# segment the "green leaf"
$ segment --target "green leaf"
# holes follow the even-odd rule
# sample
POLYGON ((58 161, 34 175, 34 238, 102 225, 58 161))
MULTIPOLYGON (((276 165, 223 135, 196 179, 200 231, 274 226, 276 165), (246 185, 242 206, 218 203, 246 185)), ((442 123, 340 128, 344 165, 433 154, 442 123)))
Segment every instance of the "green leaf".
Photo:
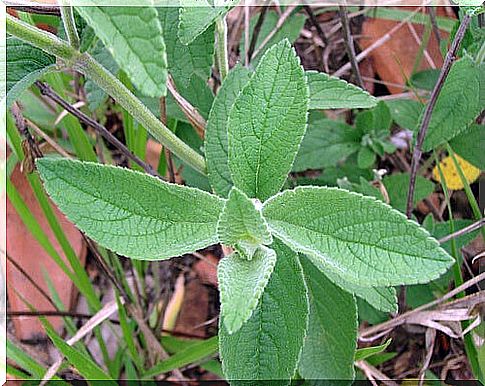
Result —
MULTIPOLYGON (((407 203, 407 193, 410 181, 410 177, 409 173, 399 173, 383 177, 383 182, 388 194, 391 206, 396 209, 402 212, 405 212, 407 203)), ((434 184, 427 179, 421 176, 417 176, 415 186, 414 200, 413 202, 414 206, 420 201, 430 195, 434 189, 434 184)))
POLYGON ((399 127, 407 129, 414 130, 417 125, 419 121, 420 116, 423 109, 423 104, 415 100, 409 99, 393 99, 385 102, 389 109, 393 120, 399 127))
MULTIPOLYGON (((117 64, 108 50, 103 44, 99 39, 96 44, 89 53, 99 63, 110 72, 115 75, 119 72, 119 68, 117 64)), ((90 110, 93 111, 100 107, 104 103, 108 97, 107 93, 98 86, 90 79, 86 79, 85 85, 84 86, 89 107, 90 110)))
POLYGON ((437 81, 439 77, 440 70, 436 69, 427 69, 416 73, 411 76, 410 83, 413 87, 424 90, 430 91, 434 88, 437 81))
POLYGON ((223 197, 227 196, 233 184, 231 174, 228 163, 228 154, 227 123, 230 111, 237 96, 250 79, 250 71, 241 65, 236 65, 228 74, 224 81, 215 98, 210 112, 206 127, 205 136, 205 152, 208 172, 208 176, 214 192, 223 197))
POLYGON ((291 168, 306 128, 308 100, 308 91, 303 70, 296 53, 286 39, 267 51, 249 82, 237 98, 229 115, 228 132, 229 165, 234 184, 252 198, 257 198, 263 201, 279 191, 283 185, 291 168))
POLYGON ((449 144, 458 155, 481 170, 485 170, 485 157, 483 154, 483 145, 485 142, 485 125, 472 124, 464 131, 452 139, 449 144))
POLYGON ((467 57, 465 57, 454 63, 439 95, 433 112, 426 137, 423 144, 423 151, 429 151, 451 139, 467 128, 481 112, 485 103, 485 66, 479 67, 474 61, 467 57))
POLYGON ((273 273, 257 307, 254 311, 252 316, 235 334, 228 334, 225 324, 221 318, 219 331, 220 343, 220 353, 226 378, 233 384, 246 380, 260 381, 265 380, 273 380, 272 384, 287 385, 295 373, 304 339, 308 320, 308 306, 307 295, 298 256, 282 243, 276 239, 272 246, 277 255, 277 262, 273 273))
POLYGON ((376 155, 369 147, 365 146, 364 146, 359 149, 357 160, 358 166, 358 167, 362 169, 366 169, 372 167, 374 164, 376 160, 376 155))
POLYGON ((375 308, 381 311, 388 312, 398 312, 396 290, 392 287, 368 287, 360 286, 354 283, 346 281, 332 271, 326 271, 325 275, 335 284, 346 291, 351 293, 363 299, 375 308))
POLYGON ((181 43, 178 35, 179 25, 179 7, 161 7, 157 8, 163 31, 163 35, 166 46, 167 56, 169 71, 177 83, 182 84, 187 87, 192 76, 196 75, 205 81, 209 78, 213 61, 214 43, 214 28, 211 27, 197 37, 194 41, 187 45, 181 43))
POLYGON ((230 8, 227 6, 218 6, 214 7, 206 0, 201 0, 199 6, 191 7, 181 7, 179 13, 179 17, 178 36, 181 43, 187 45, 191 43, 200 35, 208 29, 215 21, 219 17, 225 14, 230 8))
POLYGON ((160 362, 143 374, 143 378, 151 378, 160 374, 168 372, 188 365, 195 362, 198 362, 216 353, 218 348, 218 337, 217 336, 195 343, 176 353, 167 359, 160 362))
POLYGON ((309 109, 338 109, 343 108, 347 109, 358 108, 371 108, 377 105, 377 99, 366 91, 356 86, 345 81, 322 72, 312 71, 306 71, 310 93, 309 109))
POLYGON ((161 23, 158 18, 157 10, 153 7, 109 6, 100 7, 94 6, 81 6, 76 9, 97 34, 122 70, 127 74, 135 86, 145 95, 151 97, 160 97, 166 95, 167 64, 166 51, 161 23))
MULTIPOLYGON (((265 44, 263 48, 251 61, 252 66, 256 67, 267 49, 285 39, 288 39, 292 43, 298 38, 303 27, 306 19, 305 15, 296 13, 294 13, 288 17, 282 25, 278 26, 278 22, 280 18, 280 14, 273 10, 268 10, 265 15, 264 19, 259 32, 255 47, 256 51, 267 38, 270 33, 274 34, 265 44)), ((249 41, 251 41, 257 21, 259 18, 259 14, 255 14, 250 21, 249 41)), ((246 51, 244 38, 242 38, 239 47, 241 53, 245 53, 246 51)))
POLYGON ((355 361, 364 360, 368 358, 377 354, 379 354, 385 351, 392 341, 391 337, 383 344, 378 346, 362 348, 357 350, 355 356, 355 361))
POLYGON ((301 257, 301 262, 309 294, 310 308, 308 331, 302 352, 299 367, 299 373, 306 379, 353 379, 355 374, 353 365, 357 338, 357 309, 354 297, 334 284, 327 278, 306 258, 301 257))
POLYGON ((321 114, 311 113, 309 119, 308 127, 293 165, 292 171, 297 172, 309 169, 319 169, 337 165, 338 162, 346 158, 360 149, 360 136, 359 132, 347 124, 325 118, 321 114))
POLYGON ((276 254, 272 249, 261 246, 256 252, 251 260, 241 258, 237 252, 221 260, 218 266, 218 279, 221 303, 221 315, 228 333, 232 334, 238 331, 245 322, 251 317, 268 282, 273 271, 276 261, 276 254))
POLYGON ((284 192, 273 197, 263 205, 263 214, 273 235, 280 238, 293 249, 306 254, 317 267, 324 272, 331 270, 347 281, 363 286, 389 286, 427 282, 438 277, 452 265, 453 260, 425 230, 399 212, 375 199, 335 188, 315 187, 299 187, 294 190, 284 192))
POLYGON ((21 94, 43 75, 48 72, 54 70, 56 61, 54 56, 48 54, 41 50, 14 37, 10 37, 6 39, 6 65, 8 68, 6 79, 6 84, 7 98, 6 107, 9 108, 15 100, 19 98, 21 94))
POLYGON ((57 334, 53 328, 43 316, 40 320, 41 320, 47 334, 55 346, 67 359, 72 366, 75 367, 84 378, 90 380, 94 379, 103 381, 103 384, 112 385, 116 385, 116 382, 102 369, 93 361, 90 358, 79 352, 74 348, 69 345, 61 338, 57 334))
POLYGON ((234 187, 230 191, 227 202, 226 201, 220 216, 217 230, 219 241, 224 244, 233 246, 237 249, 240 246, 253 251, 247 256, 250 260, 253 253, 260 244, 264 244, 268 245, 272 243, 272 237, 262 216, 260 210, 256 208, 255 204, 241 191, 234 187))
POLYGON ((137 259, 147 259, 152 260, 165 259, 194 251, 218 242, 216 229, 218 218, 223 206, 223 200, 197 189, 166 183, 148 175, 122 168, 64 159, 43 158, 37 161, 37 166, 44 182, 44 186, 51 197, 72 222, 96 242, 122 255, 137 259))

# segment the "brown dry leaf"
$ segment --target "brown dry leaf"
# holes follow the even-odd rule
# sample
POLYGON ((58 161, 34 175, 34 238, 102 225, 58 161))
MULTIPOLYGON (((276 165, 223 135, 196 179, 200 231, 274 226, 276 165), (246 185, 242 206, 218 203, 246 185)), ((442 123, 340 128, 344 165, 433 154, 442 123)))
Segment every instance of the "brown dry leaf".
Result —
MULTIPOLYGON (((73 300, 77 294, 77 291, 69 279, 34 238, 23 223, 11 203, 7 199, 7 252, 12 259, 16 261, 45 292, 49 293, 44 277, 43 270, 48 273, 62 301, 67 307, 71 307, 73 300)), ((53 307, 42 295, 12 264, 7 261, 6 266, 8 279, 7 294, 11 311, 30 311, 21 298, 22 296, 39 311, 54 311, 53 307), (19 292, 20 298, 15 291, 19 292)), ((10 180, 14 185, 39 223, 60 256, 65 260, 65 257, 34 195, 26 178, 17 167, 14 171, 10 180)), ((35 339, 39 336, 44 336, 44 331, 40 322, 35 317, 13 318, 15 334, 19 340, 26 340, 35 339)), ((84 262, 86 255, 86 249, 81 234, 54 205, 52 205, 60 224, 77 255, 84 262)), ((48 318, 55 328, 59 330, 62 326, 62 319, 57 317, 48 318)))
POLYGON ((194 264, 193 268, 197 275, 199 279, 203 284, 210 285, 216 287, 218 286, 217 275, 217 267, 219 260, 217 257, 210 253, 205 254, 204 259, 200 259, 194 264))
MULTIPOLYGON (((382 81, 401 85, 405 85, 407 80, 411 75, 415 60, 418 54, 420 47, 413 35, 412 27, 421 41, 425 26, 411 23, 412 29, 406 22, 402 27, 397 30, 388 41, 372 51, 369 56, 373 63, 374 68, 382 81)), ((363 23, 362 30, 362 36, 358 43, 363 50, 369 47, 392 29, 400 23, 395 21, 373 18, 369 18, 363 23)), ((426 49, 429 57, 436 68, 441 68, 443 61, 435 36, 432 32, 426 49)), ((422 70, 432 68, 424 56, 418 69, 422 70)), ((388 85, 388 89, 393 94, 402 92, 402 88, 388 85)), ((417 7, 398 7, 402 10, 414 11, 417 7)), ((447 38, 448 34, 443 31, 439 31, 443 39, 447 38)), ((442 15, 444 11, 437 7, 437 15, 442 15)))
POLYGON ((203 324, 207 321, 209 308, 209 295, 207 287, 201 283, 198 279, 192 276, 188 278, 185 288, 185 295, 175 327, 177 332, 204 337, 206 336, 205 331, 207 327, 203 324))

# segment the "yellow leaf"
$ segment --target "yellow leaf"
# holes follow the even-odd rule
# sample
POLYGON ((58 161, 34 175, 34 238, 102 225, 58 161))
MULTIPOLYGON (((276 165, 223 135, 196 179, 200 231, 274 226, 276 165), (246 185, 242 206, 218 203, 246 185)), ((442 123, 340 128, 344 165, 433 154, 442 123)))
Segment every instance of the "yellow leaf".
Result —
MULTIPOLYGON (((440 162, 440 167, 442 172, 445 179, 446 185, 448 189, 455 190, 460 190, 464 188, 464 186, 453 161, 452 157, 448 156, 440 162)), ((480 170, 468 162, 457 155, 455 155, 459 165, 464 175, 469 183, 473 183, 480 175, 480 170)), ((439 171, 436 165, 433 170, 433 176, 436 181, 441 182, 440 175, 439 171)))

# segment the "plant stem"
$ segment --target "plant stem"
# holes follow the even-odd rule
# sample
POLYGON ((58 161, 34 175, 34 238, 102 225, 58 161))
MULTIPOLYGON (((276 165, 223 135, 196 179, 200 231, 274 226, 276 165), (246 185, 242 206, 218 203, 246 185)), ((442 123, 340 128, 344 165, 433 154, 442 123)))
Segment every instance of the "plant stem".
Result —
POLYGON ((253 53, 256 47, 256 43, 258 39, 268 8, 267 6, 264 6, 261 10, 260 14, 257 21, 253 31, 253 33, 248 49, 246 46, 247 53, 246 55, 248 59, 248 62, 252 57, 253 53))
POLYGON ((75 61, 77 57, 82 55, 65 42, 49 32, 43 31, 16 18, 7 13, 6 18, 6 27, 8 33, 49 53, 66 61, 71 62, 75 61))
POLYGON ((219 73, 221 80, 221 84, 225 78, 229 70, 228 61, 227 36, 227 25, 225 15, 224 15, 216 19, 216 33, 217 37, 216 50, 216 57, 217 55, 219 73))
POLYGON ((350 25, 347 14, 347 8, 342 5, 339 8, 339 15, 341 20, 342 28, 344 35, 344 39, 346 47, 348 57, 358 86, 365 90, 363 81, 360 72, 358 63, 356 57, 355 48, 353 39, 350 28, 350 25))
MULTIPOLYGON (((69 44, 75 49, 79 49, 80 45, 80 41, 76 27, 72 6, 63 5, 60 8, 61 15, 68 40, 69 44)), ((65 0, 61 0, 61 3, 64 3, 65 0)))
POLYGON ((429 101, 426 106, 418 133, 412 159, 411 168, 410 181, 407 200, 406 214, 409 219, 411 217, 413 206, 413 199, 418 167, 422 154, 422 147, 431 119, 433 110, 436 104, 439 95, 445 82, 446 78, 450 71, 453 63, 456 59, 456 55, 459 47, 464 37, 467 28, 471 20, 471 16, 467 13, 463 18, 450 48, 447 54, 437 82, 431 94, 429 101))
MULTIPOLYGON (((452 159, 458 174, 463 184, 465 193, 469 202, 470 207, 475 218, 476 221, 482 219, 482 214, 479 206, 471 189, 469 182, 464 174, 462 169, 451 146, 447 142, 447 150, 452 159)), ((481 232, 483 240, 485 240, 485 228, 481 228, 481 232)))
POLYGON ((109 95, 111 96, 141 124, 152 134, 154 138, 163 144, 186 163, 202 174, 206 174, 206 167, 204 158, 186 144, 156 118, 144 104, 137 98, 114 76, 96 61, 88 53, 81 53, 53 35, 31 26, 7 14, 7 32, 12 35, 37 47, 59 58, 92 80, 109 95))
POLYGON ((109 142, 119 150, 123 155, 137 164, 147 173, 156 177, 161 178, 150 166, 133 153, 120 141, 103 126, 93 119, 89 117, 81 111, 71 105, 52 90, 47 84, 38 81, 34 83, 37 86, 41 93, 73 115, 86 125, 90 126, 97 131, 109 142))

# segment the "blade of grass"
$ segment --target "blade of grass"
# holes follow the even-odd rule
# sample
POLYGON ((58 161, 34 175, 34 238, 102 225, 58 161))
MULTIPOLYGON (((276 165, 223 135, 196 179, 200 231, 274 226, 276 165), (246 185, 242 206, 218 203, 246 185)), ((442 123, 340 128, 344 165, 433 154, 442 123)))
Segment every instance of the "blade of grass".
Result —
POLYGON ((134 334, 132 329, 129 323, 125 308, 122 305, 118 295, 116 299, 118 306, 118 312, 120 324, 124 340, 126 344, 131 360, 139 371, 143 371, 142 359, 140 355, 136 349, 136 345, 134 339, 134 334))
POLYGON ((201 360, 216 353, 218 350, 218 337, 215 336, 206 340, 195 343, 175 354, 169 358, 159 363, 147 371, 143 376, 143 378, 151 378, 163 373, 171 371, 201 360))
MULTIPOLYGON (((93 147, 88 136, 77 119, 68 113, 62 120, 63 125, 67 131, 72 145, 76 154, 81 160, 88 161, 97 162, 97 157, 93 147)), ((61 73, 53 73, 46 75, 46 80, 59 95, 64 99, 66 99, 65 85, 61 73)))
POLYGON ((101 380, 105 384, 115 386, 116 382, 102 369, 93 361, 90 358, 79 352, 74 348, 65 342, 55 331, 45 317, 41 317, 40 320, 45 329, 47 334, 55 346, 79 372, 86 380, 101 380))
MULTIPOLYGON (((51 206, 37 174, 27 174, 27 178, 37 200, 55 236, 75 274, 78 279, 76 286, 81 293, 85 296, 91 308, 91 312, 96 312, 101 308, 101 304, 85 270, 65 234, 51 206)), ((16 128, 12 118, 9 113, 7 116, 7 132, 10 140, 14 147, 14 151, 21 162, 25 157, 21 145, 22 140, 16 128)))
MULTIPOLYGON (((476 377, 480 379, 483 377, 482 370, 482 366, 478 360, 478 353, 483 356, 483 352, 485 348, 479 348, 475 346, 471 334, 466 334, 463 338, 465 346, 465 350, 473 373, 476 377)), ((451 157, 462 182, 470 205, 477 220, 481 218, 480 210, 466 178, 459 164, 451 147, 447 144, 447 150, 451 157)), ((456 261, 453 267, 453 270, 455 282, 455 288, 463 284, 463 279, 460 266, 458 262, 460 261, 456 244, 456 239, 451 240, 453 258, 454 257, 456 261)), ((448 208, 450 220, 450 233, 454 233, 453 218, 449 196, 444 175, 440 166, 438 158, 435 153, 435 157, 444 193, 448 208)), ((471 324, 467 321, 463 321, 461 324, 464 331, 471 324)), ((465 296, 464 292, 459 292, 456 297, 463 297, 465 296)), ((482 237, 485 240, 483 227, 481 227, 482 237)))

